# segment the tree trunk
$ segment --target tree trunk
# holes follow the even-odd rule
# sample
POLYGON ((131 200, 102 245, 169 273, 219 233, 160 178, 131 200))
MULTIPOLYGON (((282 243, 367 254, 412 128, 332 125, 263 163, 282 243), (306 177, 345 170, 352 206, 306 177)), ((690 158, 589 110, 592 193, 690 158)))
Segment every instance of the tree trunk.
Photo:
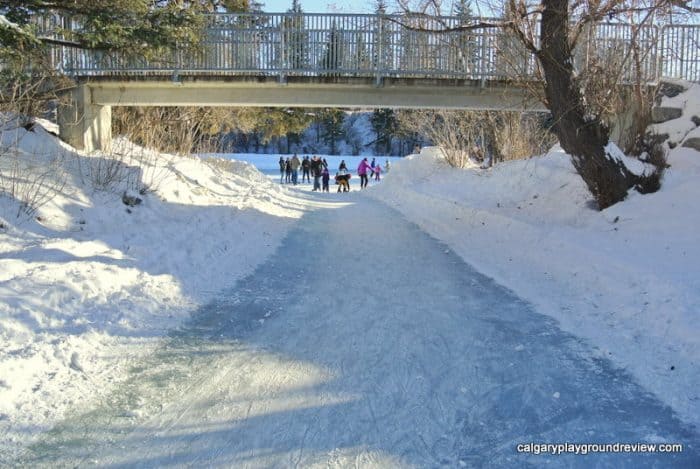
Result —
POLYGON ((545 94, 549 108, 553 115, 555 123, 554 129, 564 150, 571 155, 573 164, 595 198, 601 210, 622 200, 626 197, 628 189, 637 182, 637 177, 628 171, 623 163, 607 157, 605 148, 609 140, 609 134, 606 126, 598 117, 587 115, 581 93, 573 74, 573 56, 568 37, 569 20, 568 7, 568 0, 542 0, 541 49, 537 54, 545 76, 545 94))

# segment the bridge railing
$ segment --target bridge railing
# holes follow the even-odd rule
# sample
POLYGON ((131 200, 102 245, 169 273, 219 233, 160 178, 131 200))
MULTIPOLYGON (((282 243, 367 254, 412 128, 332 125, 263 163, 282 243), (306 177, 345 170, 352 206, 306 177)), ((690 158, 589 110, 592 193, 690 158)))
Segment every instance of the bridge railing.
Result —
MULTIPOLYGON (((540 76, 536 60, 519 43, 517 39, 500 28, 483 28, 446 32, 435 32, 481 20, 473 18, 351 14, 242 13, 208 15, 200 48, 180 50, 159 59, 148 60, 111 52, 83 50, 65 46, 53 47, 50 57, 55 68, 74 76, 166 75, 233 75, 276 76, 282 81, 291 76, 336 77, 368 77, 380 80, 385 77, 428 78, 487 81, 492 80, 539 80, 540 76)), ((617 80, 655 82, 662 76, 700 82, 700 25, 647 26, 639 27, 616 23, 600 23, 588 29, 574 53, 575 68, 595 66, 603 70, 620 70, 617 80)), ((44 17, 39 26, 48 34, 67 29, 79 30, 81 24, 61 17, 44 17)))

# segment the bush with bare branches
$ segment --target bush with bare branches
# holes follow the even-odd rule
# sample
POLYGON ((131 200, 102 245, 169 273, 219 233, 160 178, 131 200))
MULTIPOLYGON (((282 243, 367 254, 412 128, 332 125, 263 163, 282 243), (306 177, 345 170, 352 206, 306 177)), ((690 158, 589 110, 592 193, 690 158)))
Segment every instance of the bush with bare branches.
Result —
POLYGON ((542 125, 541 118, 537 114, 508 111, 490 111, 485 114, 483 124, 487 130, 486 135, 492 149, 491 163, 504 161, 529 158, 543 153, 555 143, 556 137, 542 125))
POLYGON ((434 144, 442 149, 446 162, 454 167, 464 168, 478 163, 480 152, 477 150, 483 140, 483 135, 480 123, 482 113, 466 111, 430 110, 406 110, 397 113, 400 127, 405 132, 416 132, 426 137, 434 144))
POLYGON ((425 136, 434 144, 442 148, 447 163, 452 166, 462 168, 486 162, 490 164, 502 161, 527 158, 541 153, 554 143, 555 137, 543 127, 537 115, 510 111, 467 111, 421 110, 419 111, 402 111, 398 113, 401 129, 405 132, 417 132, 425 136))
POLYGON ((47 148, 29 148, 21 149, 21 139, 28 133, 24 131, 33 127, 19 117, 6 114, 0 114, 0 196, 4 196, 14 199, 17 203, 16 218, 33 216, 38 209, 49 201, 64 188, 67 178, 64 168, 68 153, 51 147, 47 148))

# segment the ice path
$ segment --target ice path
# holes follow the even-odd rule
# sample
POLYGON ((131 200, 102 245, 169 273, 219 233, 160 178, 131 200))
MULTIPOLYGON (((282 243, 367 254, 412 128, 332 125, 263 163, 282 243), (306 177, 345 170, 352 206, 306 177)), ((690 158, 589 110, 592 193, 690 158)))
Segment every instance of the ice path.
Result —
POLYGON ((347 208, 317 211, 304 217, 272 259, 215 302, 196 312, 190 325, 172 334, 155 356, 133 366, 132 377, 102 405, 67 420, 30 449, 18 465, 36 467, 538 467, 548 464, 571 467, 700 467, 697 432, 682 425, 667 408, 606 361, 592 358, 586 345, 559 330, 555 322, 537 313, 507 290, 474 271, 455 254, 389 208, 351 192, 347 208), (683 454, 639 455, 540 456, 516 454, 516 444, 528 442, 684 442, 683 454))

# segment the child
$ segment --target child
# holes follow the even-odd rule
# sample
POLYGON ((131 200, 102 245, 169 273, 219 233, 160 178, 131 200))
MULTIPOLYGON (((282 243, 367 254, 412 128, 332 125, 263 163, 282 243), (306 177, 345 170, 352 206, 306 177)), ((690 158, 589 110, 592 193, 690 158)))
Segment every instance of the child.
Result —
POLYGON ((328 169, 325 165, 324 168, 322 172, 322 191, 327 192, 329 192, 329 173, 328 169))
POLYGON ((338 188, 337 192, 341 192, 341 188, 343 192, 349 192, 350 188, 349 184, 349 180, 351 176, 347 171, 340 171, 338 174, 337 172, 335 178, 337 185, 338 183, 338 188))
POLYGON ((379 164, 377 164, 374 168, 374 173, 375 179, 376 181, 380 181, 380 174, 382 171, 381 165, 379 164))

